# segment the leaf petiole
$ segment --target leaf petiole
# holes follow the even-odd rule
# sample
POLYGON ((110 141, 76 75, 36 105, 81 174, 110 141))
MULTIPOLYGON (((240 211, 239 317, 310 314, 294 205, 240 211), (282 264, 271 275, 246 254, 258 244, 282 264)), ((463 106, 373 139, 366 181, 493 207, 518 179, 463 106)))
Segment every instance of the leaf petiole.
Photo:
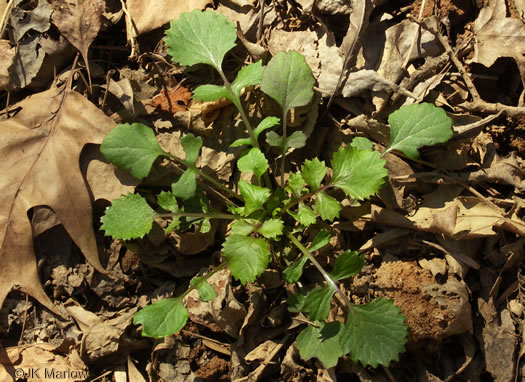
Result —
POLYGON ((290 240, 312 263, 318 270, 322 275, 329 285, 337 292, 344 302, 350 311, 355 305, 351 303, 343 293, 331 277, 324 269, 310 252, 307 248, 302 245, 291 233, 287 233, 286 235, 290 240))

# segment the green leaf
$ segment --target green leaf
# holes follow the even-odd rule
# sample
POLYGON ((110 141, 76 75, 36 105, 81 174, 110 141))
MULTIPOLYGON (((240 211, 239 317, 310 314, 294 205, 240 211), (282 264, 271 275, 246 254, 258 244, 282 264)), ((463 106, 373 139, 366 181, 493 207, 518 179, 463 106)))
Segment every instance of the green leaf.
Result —
POLYGON ((320 215, 323 220, 333 221, 334 219, 339 217, 339 213, 341 209, 340 203, 335 199, 329 196, 323 192, 319 192, 316 196, 315 204, 317 213, 320 215))
MULTIPOLYGON (((263 71, 262 61, 260 60, 256 62, 243 67, 238 73, 236 78, 232 84, 232 89, 238 99, 240 97, 241 90, 245 87, 260 84, 261 80, 263 71)), ((231 97, 228 98, 233 101, 231 97)))
POLYGON ((280 119, 276 117, 272 116, 267 116, 261 121, 255 129, 254 132, 255 137, 258 138, 261 133, 266 130, 280 123, 280 119))
POLYGON ((150 172, 153 162, 160 156, 170 156, 170 154, 161 149, 156 139, 152 129, 140 123, 132 124, 120 124, 106 136, 100 148, 102 153, 106 159, 120 168, 127 170, 135 177, 139 179, 145 178, 150 172))
POLYGON ((237 164, 239 171, 250 173, 254 173, 259 179, 268 168, 268 162, 263 154, 260 149, 256 148, 251 148, 247 153, 238 160, 237 164))
MULTIPOLYGON (((264 131, 278 124, 279 124, 280 119, 272 116, 268 116, 263 119, 254 130, 254 135, 257 140, 259 135, 264 131)), ((242 138, 238 139, 231 144, 230 147, 238 147, 244 145, 252 146, 252 142, 250 138, 242 138)))
POLYGON ((300 172, 296 173, 291 173, 288 180, 287 185, 295 197, 300 197, 302 193, 304 186, 305 182, 300 172))
POLYGON ((328 317, 330 309, 332 296, 336 290, 328 284, 327 286, 314 289, 307 293, 306 297, 302 311, 308 313, 309 320, 316 321, 323 321, 328 317))
POLYGON ((192 198, 195 194, 197 189, 196 174, 193 169, 187 169, 183 174, 177 181, 172 183, 172 193, 177 197, 179 197, 185 200, 192 198))
POLYGON ((235 220, 231 225, 231 234, 233 235, 237 235, 246 236, 253 232, 255 228, 256 221, 252 224, 250 220, 246 219, 241 219, 243 220, 235 220))
POLYGON ((388 175, 385 167, 386 161, 381 158, 379 153, 374 151, 366 151, 358 150, 349 146, 345 148, 340 148, 333 156, 332 162, 333 170, 333 178, 331 184, 343 190, 345 194, 357 200, 363 200, 376 193, 384 182, 384 178, 388 175))
MULTIPOLYGON (((179 207, 175 195, 171 192, 162 191, 157 197, 157 202, 161 208, 174 213, 179 212, 179 207)), ((172 222, 164 230, 166 236, 169 233, 174 229, 178 228, 180 224, 180 217, 174 217, 172 222)))
POLYGON ((265 221, 262 225, 258 230, 263 236, 269 239, 276 239, 277 237, 282 235, 283 229, 284 224, 282 220, 274 218, 265 221))
POLYGON ((305 226, 308 226, 315 223, 317 218, 316 217, 315 213, 308 207, 303 203, 301 202, 298 207, 297 218, 296 218, 299 222, 305 226))
POLYGON ((270 252, 268 243, 262 238, 254 238, 250 236, 230 235, 223 244, 223 254, 229 264, 232 275, 244 285, 248 282, 254 282, 256 278, 266 269, 270 259, 270 252))
POLYGON ((201 85, 194 89, 192 97, 194 100, 202 102, 209 102, 218 100, 222 98, 226 98, 231 99, 230 94, 225 86, 221 86, 209 84, 201 85))
POLYGON ((246 216, 259 209, 262 209, 264 204, 268 199, 270 197, 271 193, 269 189, 250 184, 242 180, 240 180, 238 184, 239 189, 242 196, 245 202, 245 210, 244 212, 246 216))
POLYGON ((304 300, 305 302, 306 295, 300 291, 298 293, 294 294, 289 294, 287 299, 288 311, 296 313, 301 312, 304 305, 304 300))
POLYGON ((446 142, 453 136, 452 121, 446 114, 444 110, 429 103, 417 104, 405 105, 391 114, 388 119, 391 128, 390 137, 390 145, 386 151, 398 150, 404 153, 408 158, 415 159, 419 157, 418 149, 423 146, 429 146, 446 142))
POLYGON ((145 307, 134 315, 133 322, 134 325, 143 324, 142 336, 161 338, 172 335, 180 331, 186 325, 188 318, 188 314, 180 298, 166 298, 145 307))
POLYGON ((295 148, 301 148, 305 146, 306 144, 306 135, 301 131, 295 131, 287 138, 288 146, 288 147, 295 148))
POLYGON ((298 281, 302 275, 304 266, 308 259, 306 256, 304 256, 285 269, 283 271, 283 279, 289 283, 294 283, 298 281))
POLYGON ((105 231, 105 235, 124 240, 128 240, 137 238, 141 238, 151 230, 154 219, 156 215, 155 211, 151 208, 143 197, 137 194, 128 193, 127 195, 123 195, 118 199, 113 201, 111 206, 107 207, 104 215, 101 219, 102 224, 101 229, 105 231))
POLYGON ((339 343, 343 325, 338 322, 329 322, 321 328, 310 326, 306 328, 297 336, 296 343, 297 348, 301 357, 305 360, 315 357, 319 359, 327 369, 337 365, 339 358, 343 357, 343 352, 339 343))
POLYGON ((316 251, 329 244, 331 238, 331 234, 329 230, 325 229, 321 229, 313 240, 308 248, 309 251, 312 252, 316 251))
POLYGON ((350 144, 350 146, 360 150, 372 151, 373 148, 372 143, 368 138, 364 137, 355 137, 350 144))
POLYGON ((391 301, 385 298, 374 300, 366 305, 355 306, 349 311, 346 324, 341 335, 341 345, 345 354, 349 354, 353 361, 360 362, 365 367, 370 365, 375 368, 379 365, 388 366, 392 360, 399 360, 399 354, 404 351, 408 331, 407 327, 404 323, 405 318, 398 307, 394 306, 391 301))
POLYGON ((341 280, 346 278, 354 276, 360 272, 364 264, 364 258, 356 251, 347 250, 337 258, 336 263, 333 270, 329 275, 336 281, 341 280))
POLYGON ((162 191, 157 197, 157 203, 158 203, 160 207, 167 211, 173 212, 174 213, 179 212, 179 208, 178 203, 174 194, 171 192, 162 191))
POLYGON ((279 135, 275 132, 273 131, 271 131, 267 133, 266 137, 266 141, 270 146, 275 147, 282 147, 284 142, 284 141, 283 137, 279 135))
POLYGON ((319 189, 320 185, 326 174, 326 170, 325 161, 320 161, 317 157, 312 160, 306 160, 302 166, 301 171, 303 178, 307 184, 311 187, 312 191, 315 191, 319 189))
POLYGON ((195 277, 190 281, 190 285, 195 288, 196 288, 199 294, 201 300, 205 302, 214 299, 216 296, 216 292, 214 288, 208 283, 204 277, 195 277))
POLYGON ((314 79, 310 68, 302 55, 294 51, 288 52, 280 52, 270 60, 262 75, 261 86, 261 90, 279 103, 283 110, 284 116, 293 107, 303 106, 309 103, 313 96, 313 89, 314 79))
POLYGON ((190 163, 194 166, 198 158, 199 152, 202 146, 202 137, 195 137, 193 134, 189 133, 182 137, 181 143, 186 154, 186 162, 190 163))
POLYGON ((217 69, 221 69, 223 59, 226 53, 236 45, 235 42, 237 37, 235 28, 233 24, 227 21, 225 16, 209 10, 202 12, 198 10, 192 11, 194 12, 181 14, 179 19, 171 22, 170 27, 167 31, 165 41, 168 48, 167 51, 172 57, 172 61, 180 64, 184 66, 189 66, 200 63, 211 65, 217 69))

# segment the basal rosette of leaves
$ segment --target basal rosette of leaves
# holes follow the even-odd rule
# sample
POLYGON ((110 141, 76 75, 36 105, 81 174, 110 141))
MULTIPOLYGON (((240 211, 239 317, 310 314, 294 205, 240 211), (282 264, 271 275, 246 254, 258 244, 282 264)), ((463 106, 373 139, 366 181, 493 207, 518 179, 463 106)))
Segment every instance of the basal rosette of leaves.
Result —
MULTIPOLYGON (((195 288, 204 302, 215 298, 215 290, 206 280, 226 266, 241 284, 252 283, 269 267, 280 270, 283 279, 290 284, 300 281, 305 265, 310 262, 322 275, 326 282, 309 289, 299 287, 297 294, 288 297, 289 311, 306 313, 311 323, 297 335, 297 347, 303 359, 317 358, 327 367, 334 367, 340 358, 346 355, 365 366, 389 365, 403 350, 408 335, 402 312, 388 299, 371 300, 367 305, 353 305, 337 285, 360 272, 365 260, 358 252, 349 250, 337 256, 333 269, 327 271, 316 261, 315 252, 328 244, 332 235, 330 229, 322 229, 311 242, 304 240, 312 225, 321 223, 326 227, 340 218, 341 200, 334 195, 342 195, 355 202, 367 200, 379 191, 387 175, 386 162, 368 139, 358 138, 334 152, 328 164, 318 158, 307 159, 284 179, 288 149, 304 147, 306 136, 300 131, 288 136, 286 126, 288 114, 292 108, 305 105, 312 101, 314 78, 303 57, 296 52, 278 52, 265 67, 261 61, 244 66, 231 83, 223 73, 222 62, 228 51, 235 46, 236 34, 234 26, 223 16, 209 10, 183 14, 167 31, 166 43, 173 62, 183 65, 208 64, 220 74, 223 84, 203 84, 194 90, 193 98, 198 101, 212 101, 226 97, 236 106, 244 123, 246 136, 232 143, 230 147, 245 147, 237 162, 238 171, 252 177, 252 182, 239 180, 236 191, 199 169, 196 164, 202 145, 202 139, 189 133, 180 139, 186 158, 178 158, 164 151, 157 143, 153 129, 138 123, 120 125, 107 136, 100 149, 108 160, 140 179, 147 177, 157 158, 162 157, 169 159, 185 170, 172 184, 170 189, 158 193, 156 202, 148 201, 139 194, 124 195, 110 206, 102 218, 102 229, 115 239, 128 240, 142 238, 149 233, 155 219, 168 219, 166 233, 194 226, 203 232, 209 229, 210 219, 230 220, 228 233, 222 244, 223 262, 208 273, 192 279, 186 292, 174 298, 164 299, 147 306, 135 315, 134 324, 142 324, 142 334, 151 337, 163 337, 179 332, 186 324, 188 315, 182 299, 195 288), (282 113, 279 117, 266 116, 254 129, 241 104, 241 92, 244 87, 257 86, 280 105, 282 113), (200 187, 203 182, 223 194, 228 203, 228 211, 217 210, 209 203, 200 187), (335 293, 346 304, 348 312, 344 323, 328 321, 335 293), (282 159, 280 177, 270 171, 267 146, 279 147, 282 159), (264 132, 267 141, 261 144, 259 139, 264 132), (279 256, 279 263, 273 263, 274 256, 279 256)), ((445 142, 451 137, 451 122, 444 111, 430 104, 404 106, 390 116, 391 132, 390 145, 385 152, 396 150, 415 159, 421 146, 445 142)))

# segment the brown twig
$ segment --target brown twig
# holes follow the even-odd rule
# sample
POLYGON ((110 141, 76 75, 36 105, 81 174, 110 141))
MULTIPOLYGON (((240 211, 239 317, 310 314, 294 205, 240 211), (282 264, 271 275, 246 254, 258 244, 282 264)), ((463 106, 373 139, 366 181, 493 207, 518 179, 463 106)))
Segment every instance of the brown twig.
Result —
POLYGON ((481 98, 477 90, 463 64, 458 58, 450 45, 448 41, 439 30, 429 23, 425 23, 419 20, 414 18, 413 16, 407 15, 410 20, 415 22, 419 24, 420 26, 436 36, 439 41, 460 73, 475 103, 481 100, 481 98))

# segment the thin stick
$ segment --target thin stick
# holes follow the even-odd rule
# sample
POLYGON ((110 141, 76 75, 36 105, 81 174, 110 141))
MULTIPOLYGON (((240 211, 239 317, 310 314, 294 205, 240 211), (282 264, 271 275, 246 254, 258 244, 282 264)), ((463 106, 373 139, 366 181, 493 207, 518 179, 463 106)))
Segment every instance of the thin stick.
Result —
POLYGON ((264 16, 265 0, 260 0, 260 7, 259 20, 257 34, 256 39, 257 37, 257 42, 260 42, 262 37, 262 33, 264 25, 264 16))
POLYGON ((426 0, 422 0, 418 16, 418 26, 415 31, 411 45, 407 53, 405 60, 402 65, 402 69, 404 70, 406 69, 415 46, 420 35, 421 23, 425 6, 426 6, 426 0))
POLYGON ((415 19, 408 14, 408 18, 419 24, 422 27, 430 32, 436 36, 441 44, 460 73, 471 95, 474 102, 481 101, 481 98, 477 90, 464 66, 461 61, 460 61, 451 47, 448 41, 441 32, 432 26, 415 19))
POLYGON ((7 19, 8 19, 11 12, 14 4, 14 0, 10 0, 7 4, 1 19, 0 22, 0 38, 2 38, 8 23, 7 19))

